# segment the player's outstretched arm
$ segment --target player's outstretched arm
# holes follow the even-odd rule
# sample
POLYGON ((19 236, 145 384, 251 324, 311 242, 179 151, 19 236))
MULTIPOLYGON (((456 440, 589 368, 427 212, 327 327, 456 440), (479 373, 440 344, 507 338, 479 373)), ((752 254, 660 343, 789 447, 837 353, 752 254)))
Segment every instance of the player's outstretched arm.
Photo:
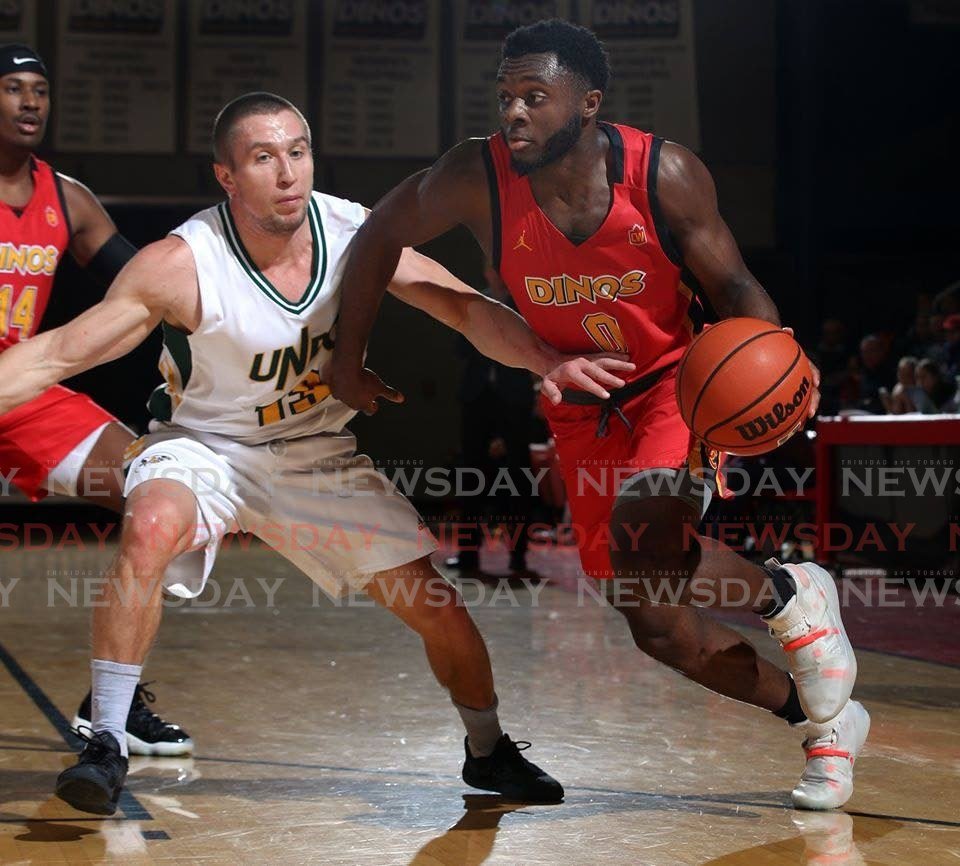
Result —
POLYGON ((367 412, 375 411, 377 397, 390 397, 379 377, 363 368, 363 356, 384 292, 394 276, 404 248, 418 245, 434 238, 461 223, 471 224, 474 208, 487 206, 483 197, 488 195, 479 142, 468 141, 446 153, 431 169, 412 175, 384 197, 375 207, 352 241, 342 279, 342 295, 333 360, 327 375, 333 395, 351 407, 367 412))
POLYGON ((780 319, 776 306, 745 264, 732 233, 719 213, 715 184, 708 170, 699 158, 686 148, 672 142, 664 142, 661 152, 657 182, 658 199, 672 237, 686 265, 698 280, 713 306, 721 317, 744 316, 759 318, 780 325, 780 319))
POLYGON ((171 258, 182 251, 172 246, 185 247, 180 241, 166 239, 147 247, 131 260, 117 278, 103 300, 63 326, 37 335, 0 353, 0 415, 38 396, 46 389, 64 379, 122 356, 140 344, 159 323, 167 311, 166 299, 170 283, 180 272, 171 263, 171 258))
POLYGON ((462 334, 478 351, 506 366, 524 368, 543 376, 561 362, 563 356, 537 336, 521 316, 505 305, 484 295, 458 279, 439 263, 407 247, 402 253, 399 264, 388 288, 392 294, 462 334))
MULTIPOLYGON (((605 398, 609 395, 606 389, 621 387, 626 383, 615 373, 628 373, 635 367, 626 360, 627 356, 611 354, 580 357, 564 355, 541 340, 517 312, 463 283, 437 262, 410 249, 405 249, 388 290, 396 296, 463 334, 479 352, 506 366, 524 368, 544 378, 543 393, 553 402, 558 402, 562 388, 569 386, 580 388, 605 398)), ((499 279, 491 269, 487 279, 499 279)))

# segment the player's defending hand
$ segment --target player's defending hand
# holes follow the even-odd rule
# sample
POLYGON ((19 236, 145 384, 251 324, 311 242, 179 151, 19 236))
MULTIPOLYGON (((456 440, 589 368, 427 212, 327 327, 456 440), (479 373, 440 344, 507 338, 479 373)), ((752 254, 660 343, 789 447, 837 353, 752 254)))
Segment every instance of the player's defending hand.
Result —
MULTIPOLYGON (((821 379, 820 372, 816 365, 808 358, 813 377, 813 393, 809 405, 807 415, 808 419, 815 419, 816 417, 821 397, 820 392, 820 387, 821 379)), ((781 328, 792 337, 794 336, 794 330, 790 327, 781 328)))
POLYGON ((608 399, 610 395, 608 388, 622 388, 627 382, 616 373, 631 373, 636 365, 626 360, 627 356, 623 354, 598 354, 586 356, 569 356, 543 377, 541 392, 552 404, 557 405, 562 401, 562 391, 569 387, 585 391, 603 399, 608 399))
POLYGON ((324 377, 331 390, 332 396, 346 405, 367 415, 374 415, 379 407, 377 400, 381 398, 394 403, 403 403, 405 398, 401 392, 385 383, 375 372, 366 367, 360 368, 354 376, 348 376, 336 370, 335 365, 330 364, 324 371, 324 377))

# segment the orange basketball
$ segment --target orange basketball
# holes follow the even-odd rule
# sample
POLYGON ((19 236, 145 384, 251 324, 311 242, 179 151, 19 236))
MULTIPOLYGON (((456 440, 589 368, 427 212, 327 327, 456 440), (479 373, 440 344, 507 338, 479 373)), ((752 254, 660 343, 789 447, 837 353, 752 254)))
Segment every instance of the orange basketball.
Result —
POLYGON ((689 429, 711 448, 738 455, 756 455, 772 451, 803 426, 813 392, 813 376, 809 361, 793 337, 769 322, 751 318, 731 318, 707 328, 690 344, 680 363, 677 378, 677 398, 681 414, 689 429))

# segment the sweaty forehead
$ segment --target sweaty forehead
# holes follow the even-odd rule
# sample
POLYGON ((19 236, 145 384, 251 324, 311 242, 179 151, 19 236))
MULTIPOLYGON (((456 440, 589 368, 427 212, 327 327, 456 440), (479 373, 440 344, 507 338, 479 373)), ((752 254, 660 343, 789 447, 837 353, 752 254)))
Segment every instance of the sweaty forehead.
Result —
POLYGON ((561 84, 569 73, 561 66, 554 52, 522 55, 518 57, 504 59, 498 69, 497 82, 517 82, 525 80, 538 80, 544 83, 556 85, 561 84))
POLYGON ((307 133, 301 120, 296 113, 286 109, 275 112, 249 115, 241 120, 235 128, 234 134, 237 141, 268 141, 280 144, 287 140, 306 137, 307 133))

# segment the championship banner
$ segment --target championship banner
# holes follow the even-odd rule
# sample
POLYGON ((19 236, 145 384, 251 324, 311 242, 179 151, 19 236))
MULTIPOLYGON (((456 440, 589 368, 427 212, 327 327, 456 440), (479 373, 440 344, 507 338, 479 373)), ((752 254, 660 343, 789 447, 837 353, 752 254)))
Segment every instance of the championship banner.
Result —
POLYGON ((108 3, 91 3, 86 0, 60 0, 57 28, 56 118, 54 144, 56 150, 122 153, 170 153, 176 149, 175 76, 176 0, 112 0, 108 3))
POLYGON ((36 4, 30 0, 4 0, 0 5, 0 43, 22 43, 36 49, 36 4))
POLYGON ((570 0, 459 0, 454 7, 455 40, 456 139, 486 136, 497 130, 499 125, 495 88, 501 42, 514 28, 545 19, 568 16, 570 0))
POLYGON ((695 62, 692 0, 583 0, 583 24, 592 29, 606 45, 612 69, 611 85, 604 97, 600 115, 602 119, 628 124, 678 142, 693 150, 699 150, 699 122, 695 62))
POLYGON ((438 105, 439 101, 439 3, 435 0, 397 0, 387 3, 361 2, 354 0, 327 0, 324 19, 323 150, 328 155, 407 157, 434 157, 439 151, 438 105))
POLYGON ((217 113, 230 100, 244 93, 255 91, 273 92, 289 100, 307 115, 307 0, 278 0, 257 4, 226 2, 222 0, 197 0, 190 3, 188 47, 189 56, 188 137, 187 147, 190 152, 206 153, 210 151, 212 125, 217 113))

